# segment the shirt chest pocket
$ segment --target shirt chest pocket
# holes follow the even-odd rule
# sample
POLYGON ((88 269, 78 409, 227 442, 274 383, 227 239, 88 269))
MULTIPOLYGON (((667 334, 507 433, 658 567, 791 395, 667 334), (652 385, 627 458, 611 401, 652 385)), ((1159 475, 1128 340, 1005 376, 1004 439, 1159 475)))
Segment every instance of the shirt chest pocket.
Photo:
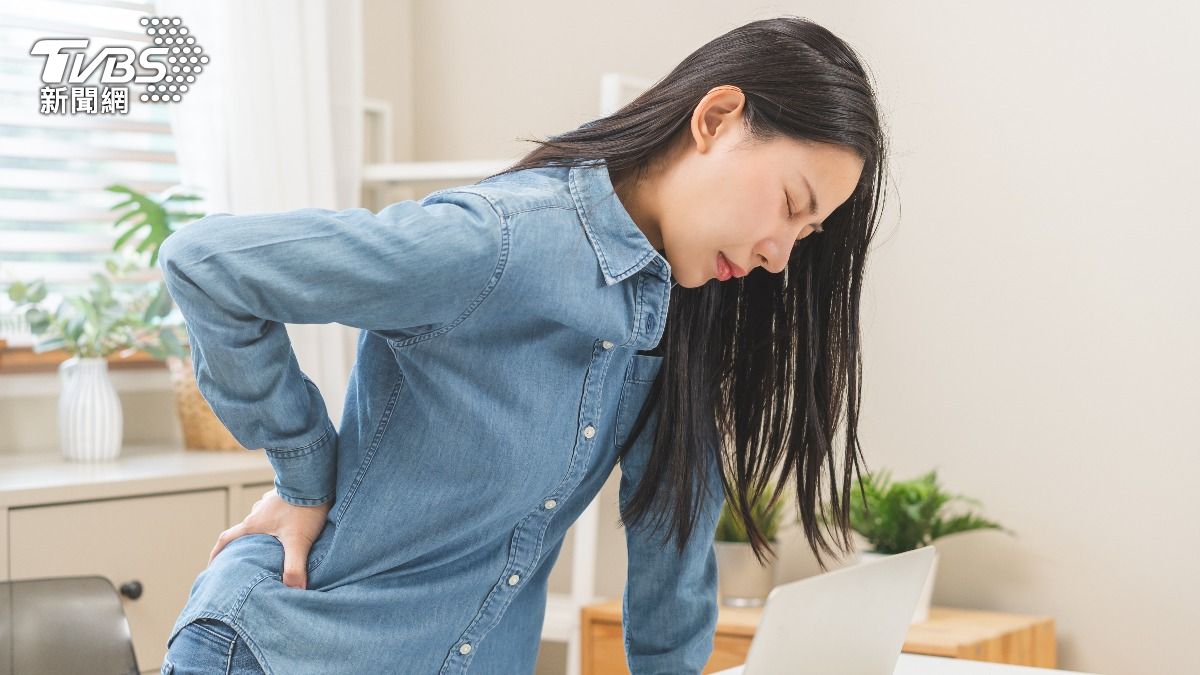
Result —
MULTIPOLYGON (((637 422, 638 416, 647 400, 663 362, 662 356, 640 352, 635 354, 624 376, 616 415, 615 434, 616 447, 618 451, 627 441, 637 422)), ((652 442, 655 422, 657 415, 652 412, 647 412, 650 416, 636 441, 639 446, 652 442)))

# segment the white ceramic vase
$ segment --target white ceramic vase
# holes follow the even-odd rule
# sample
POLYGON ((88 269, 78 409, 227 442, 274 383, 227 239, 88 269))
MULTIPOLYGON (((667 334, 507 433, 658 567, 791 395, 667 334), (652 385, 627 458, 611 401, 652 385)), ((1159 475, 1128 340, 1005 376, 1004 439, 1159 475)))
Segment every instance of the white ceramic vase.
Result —
POLYGON ((119 455, 122 447, 123 423, 121 403, 109 376, 107 359, 99 357, 82 357, 75 356, 63 362, 58 369, 61 388, 58 404, 58 431, 62 456, 69 461, 88 462, 111 460, 119 455))
MULTIPOLYGON (((933 561, 923 588, 913 612, 911 623, 919 623, 927 620, 931 603, 932 592, 934 587, 939 555, 935 548, 933 561)), ((892 555, 869 551, 859 550, 856 555, 858 564, 865 563, 892 555)))
POLYGON ((727 542, 718 540, 714 542, 718 571, 719 593, 722 605, 740 607, 761 606, 774 586, 774 581, 777 559, 773 559, 765 566, 760 564, 754 554, 751 545, 747 542, 727 542))

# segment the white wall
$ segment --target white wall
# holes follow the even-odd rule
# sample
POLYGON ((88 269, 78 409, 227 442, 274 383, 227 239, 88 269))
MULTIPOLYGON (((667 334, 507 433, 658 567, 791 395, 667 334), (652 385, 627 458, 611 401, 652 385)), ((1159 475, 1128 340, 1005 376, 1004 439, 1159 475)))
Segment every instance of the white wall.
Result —
MULTIPOLYGON (((988 531, 943 539, 935 604, 1052 614, 1057 620, 1060 667, 1112 674, 1198 672, 1200 659, 1188 641, 1197 631, 1198 584, 1192 576, 1200 549, 1193 517, 1200 452, 1195 432, 1200 324, 1199 209, 1190 197, 1200 178, 1196 167, 1200 63, 1194 52, 1200 9, 1180 3, 908 2, 677 3, 445 2, 417 0, 412 5, 412 158, 424 160, 514 156, 533 147, 515 139, 561 132, 598 114, 598 76, 611 69, 656 80, 701 43, 746 21, 787 12, 807 16, 832 29, 861 52, 878 79, 895 151, 891 205, 873 252, 864 304, 865 364, 862 435, 870 467, 891 467, 901 479, 937 466, 946 488, 982 499, 986 515, 1017 531, 1016 538, 988 531)), ((602 562, 601 593, 619 595, 625 566, 612 480, 602 496, 604 540, 612 559, 602 562)), ((780 581, 811 575, 817 568, 794 530, 783 543, 780 581)), ((368 43, 392 28, 368 24, 368 43)), ((398 67, 368 59, 368 70, 398 67)))

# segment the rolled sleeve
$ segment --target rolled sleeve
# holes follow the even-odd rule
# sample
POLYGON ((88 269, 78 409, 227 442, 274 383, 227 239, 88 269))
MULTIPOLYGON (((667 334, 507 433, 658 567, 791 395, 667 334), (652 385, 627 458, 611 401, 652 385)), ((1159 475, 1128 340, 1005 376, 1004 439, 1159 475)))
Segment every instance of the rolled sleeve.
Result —
POLYGON ((485 197, 452 189, 435 192, 422 199, 397 202, 376 213, 362 207, 338 211, 315 208, 252 215, 211 214, 167 236, 159 250, 159 265, 169 292, 185 319, 197 386, 223 424, 245 448, 263 448, 276 472, 276 487, 282 499, 297 505, 317 505, 334 498, 338 436, 317 386, 300 369, 284 324, 341 323, 397 339, 449 327, 465 319, 493 286, 502 268, 508 242, 503 220, 485 197))
MULTIPOLYGON (((709 476, 710 497, 704 500, 690 539, 680 555, 675 539, 664 540, 667 523, 655 534, 651 529, 653 514, 636 527, 625 527, 628 556, 627 578, 622 603, 624 641, 630 671, 639 675, 698 674, 702 672, 711 655, 718 616, 717 569, 714 542, 715 529, 724 500, 718 469, 714 467, 709 476)), ((622 461, 622 473, 619 487, 621 508, 628 502, 642 477, 649 452, 649 426, 644 436, 622 461)))

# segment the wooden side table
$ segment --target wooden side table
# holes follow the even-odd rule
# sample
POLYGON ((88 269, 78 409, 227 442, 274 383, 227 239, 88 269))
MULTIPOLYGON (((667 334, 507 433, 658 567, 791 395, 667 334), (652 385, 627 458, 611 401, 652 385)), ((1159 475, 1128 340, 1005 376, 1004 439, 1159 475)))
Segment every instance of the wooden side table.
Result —
MULTIPOLYGON (((931 606, 927 621, 911 625, 902 652, 1049 668, 1056 668, 1056 651, 1054 619, 1048 616, 1027 615, 931 606)), ((582 675, 628 675, 622 629, 621 598, 584 606, 581 617, 582 641, 581 645, 582 675)), ((714 638, 713 652, 703 672, 711 673, 743 664, 762 612, 762 608, 738 608, 721 606, 714 638)))

